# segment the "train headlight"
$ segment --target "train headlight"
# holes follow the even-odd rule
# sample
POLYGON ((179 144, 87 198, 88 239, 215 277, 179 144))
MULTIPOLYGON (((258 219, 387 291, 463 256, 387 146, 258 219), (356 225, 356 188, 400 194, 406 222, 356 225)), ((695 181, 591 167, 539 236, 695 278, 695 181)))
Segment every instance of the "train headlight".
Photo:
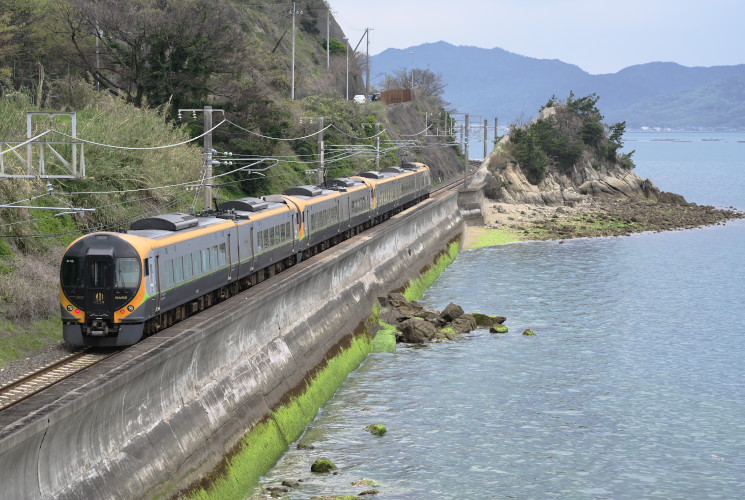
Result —
POLYGON ((129 305, 127 308, 127 309, 129 312, 133 312, 135 308, 134 307, 133 305, 129 305))
POLYGON ((66 307, 67 311, 72 312, 74 308, 72 305, 69 305, 66 307))

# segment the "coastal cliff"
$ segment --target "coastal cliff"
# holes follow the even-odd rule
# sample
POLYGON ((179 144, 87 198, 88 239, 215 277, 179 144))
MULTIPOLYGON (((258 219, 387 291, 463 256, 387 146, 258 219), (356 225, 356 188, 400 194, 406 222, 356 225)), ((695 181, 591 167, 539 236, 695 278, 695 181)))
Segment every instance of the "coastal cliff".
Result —
POLYGON ((643 179, 633 171, 632 153, 617 154, 622 145, 621 139, 625 126, 624 122, 607 127, 599 121, 602 117, 595 106, 596 96, 574 99, 571 95, 566 103, 557 103, 543 108, 534 122, 524 127, 513 127, 512 132, 519 135, 517 140, 525 144, 515 144, 511 135, 502 137, 494 151, 483 163, 480 177, 487 182, 485 194, 491 199, 505 203, 556 206, 566 205, 573 206, 587 196, 621 198, 632 200, 647 200, 664 203, 685 204, 686 200, 680 195, 661 191, 651 179, 643 179), (519 157, 525 158, 523 163, 544 163, 537 174, 520 164, 519 157))
POLYGON ((587 153, 566 173, 555 170, 549 171, 544 179, 536 185, 530 183, 517 162, 505 159, 502 149, 497 149, 482 165, 482 178, 486 182, 485 193, 488 198, 502 203, 556 206, 567 205, 572 207, 587 197, 624 197, 631 200, 647 200, 664 203, 685 204, 686 200, 681 195, 661 191, 651 179, 643 179, 633 171, 622 168, 616 165, 593 167, 593 157, 587 153))

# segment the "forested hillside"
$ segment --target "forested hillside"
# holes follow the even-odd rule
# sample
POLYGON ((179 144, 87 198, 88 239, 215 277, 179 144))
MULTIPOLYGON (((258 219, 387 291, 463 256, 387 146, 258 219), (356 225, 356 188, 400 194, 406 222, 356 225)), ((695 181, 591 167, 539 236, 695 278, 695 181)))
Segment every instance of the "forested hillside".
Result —
MULTIPOLYGON (((0 361, 20 356, 50 332, 59 337, 59 327, 37 321, 58 317, 57 267, 64 246, 84 232, 127 229, 132 221, 152 214, 203 209, 204 172, 204 106, 213 107, 213 197, 223 199, 280 192, 290 186, 317 183, 320 152, 319 130, 323 125, 324 173, 326 178, 348 175, 376 168, 376 131, 380 130, 380 168, 405 159, 431 161, 437 177, 461 167, 454 148, 444 139, 426 137, 424 112, 448 120, 438 95, 424 95, 414 103, 398 105, 401 112, 391 115, 381 102, 359 104, 345 97, 364 93, 365 54, 352 50, 359 40, 347 40, 323 0, 298 0, 294 17, 291 1, 249 3, 237 0, 23 0, 0 0, 0 149, 5 173, 17 177, 0 178, 0 205, 15 205, 0 209, 0 361), (27 178, 26 146, 10 152, 26 139, 26 113, 39 112, 76 112, 79 168, 85 165, 86 178, 27 178)), ((34 118, 31 135, 43 134, 65 158, 71 159, 71 130, 70 118, 43 116, 34 118)), ((44 162, 47 172, 63 173, 62 160, 46 148, 44 162)), ((39 145, 35 145, 32 169, 40 168, 39 145)))

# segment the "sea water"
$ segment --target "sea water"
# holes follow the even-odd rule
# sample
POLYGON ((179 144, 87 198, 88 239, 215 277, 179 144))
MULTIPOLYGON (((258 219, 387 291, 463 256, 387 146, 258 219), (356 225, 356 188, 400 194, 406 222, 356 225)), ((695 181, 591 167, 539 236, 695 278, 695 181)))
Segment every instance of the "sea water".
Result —
MULTIPOLYGON (((508 334, 493 334, 481 329, 455 341, 416 347, 399 346, 397 354, 371 354, 325 407, 302 438, 313 450, 290 449, 262 482, 262 486, 276 485, 284 479, 303 480, 286 495, 293 500, 316 496, 354 494, 375 488, 378 499, 745 499, 745 221, 736 222, 694 230, 634 235, 627 237, 520 243, 463 252, 421 299, 425 305, 439 309, 454 301, 466 310, 507 316, 508 334), (310 464, 320 456, 331 458, 339 467, 336 475, 310 473, 310 464), (379 438, 364 431, 367 424, 386 424, 388 433, 379 438), (538 332, 534 337, 520 335, 528 327, 538 332), (362 478, 376 484, 351 485, 362 478)), ((639 134, 627 134, 626 152, 633 149, 639 175, 653 179, 662 190, 680 193, 692 202, 745 209, 745 134, 639 134)))

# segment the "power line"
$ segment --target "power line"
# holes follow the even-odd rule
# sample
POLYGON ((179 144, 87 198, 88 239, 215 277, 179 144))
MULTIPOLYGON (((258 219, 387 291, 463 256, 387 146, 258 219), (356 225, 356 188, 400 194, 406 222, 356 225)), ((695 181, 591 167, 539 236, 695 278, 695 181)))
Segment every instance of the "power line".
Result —
POLYGON ((250 134, 263 138, 271 140, 282 141, 293 141, 306 139, 315 136, 331 127, 333 125, 329 125, 324 128, 317 131, 313 133, 303 137, 291 138, 276 138, 263 135, 252 131, 238 125, 231 121, 225 120, 230 124, 250 134))
POLYGON ((224 120, 199 136, 193 138, 179 143, 161 146, 147 147, 129 147, 105 144, 79 138, 74 138, 69 135, 59 131, 53 130, 52 131, 60 135, 85 143, 105 147, 116 149, 131 150, 157 150, 170 148, 180 146, 197 140, 205 136, 221 126, 229 120, 224 120))

